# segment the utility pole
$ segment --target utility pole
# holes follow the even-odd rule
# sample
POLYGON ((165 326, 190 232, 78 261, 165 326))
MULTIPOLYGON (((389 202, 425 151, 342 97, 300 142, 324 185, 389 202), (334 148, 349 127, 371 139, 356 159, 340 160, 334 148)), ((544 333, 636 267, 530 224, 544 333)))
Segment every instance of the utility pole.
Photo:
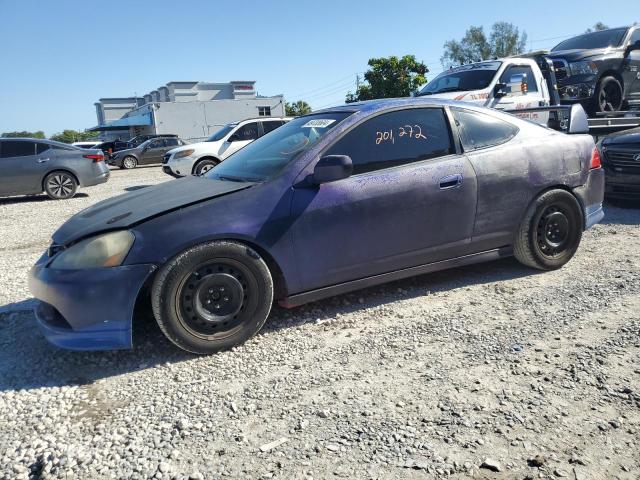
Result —
POLYGON ((356 94, 358 90, 360 85, 360 75, 358 74, 356 74, 356 94))

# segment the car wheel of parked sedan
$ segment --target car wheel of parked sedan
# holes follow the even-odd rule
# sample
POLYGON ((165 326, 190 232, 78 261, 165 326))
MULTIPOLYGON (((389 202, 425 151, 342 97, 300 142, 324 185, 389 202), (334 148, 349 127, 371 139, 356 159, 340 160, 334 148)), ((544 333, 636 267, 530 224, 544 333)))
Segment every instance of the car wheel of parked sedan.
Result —
POLYGON ((601 112, 609 112, 621 110, 623 103, 623 91, 620 82, 615 78, 611 76, 608 76, 601 79, 596 89, 596 94, 595 98, 596 102, 596 113, 601 112))
POLYGON ((182 349, 196 354, 208 354, 227 349, 244 342, 260 330, 268 317, 273 301, 273 282, 268 267, 256 251, 243 244, 230 241, 216 241, 194 247, 176 256, 159 270, 152 287, 152 308, 158 324, 169 340, 182 349))
POLYGON ((531 267, 543 270, 551 270, 560 268, 570 260, 577 250, 580 243, 583 229, 583 219, 581 207, 575 197, 569 192, 562 190, 550 190, 539 196, 529 208, 521 224, 514 243, 514 254, 521 263, 531 267))
POLYGON ((48 174, 45 178, 43 183, 45 192, 51 199, 59 200, 62 199, 68 199, 73 197, 77 191, 78 183, 74 176, 68 172, 60 171, 55 171, 48 174))
POLYGON ((200 161, 194 166, 193 173, 194 175, 201 176, 205 174, 214 167, 220 162, 212 159, 205 159, 200 161))
POLYGON ((126 156, 122 161, 122 167, 120 168, 127 169, 134 169, 137 165, 137 160, 135 157, 131 156, 126 156))

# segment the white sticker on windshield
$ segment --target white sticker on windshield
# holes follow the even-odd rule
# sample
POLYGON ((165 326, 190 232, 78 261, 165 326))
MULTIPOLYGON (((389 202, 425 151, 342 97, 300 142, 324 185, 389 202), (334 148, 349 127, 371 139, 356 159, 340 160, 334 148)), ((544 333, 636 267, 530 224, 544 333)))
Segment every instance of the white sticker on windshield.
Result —
POLYGON ((325 128, 327 127, 336 121, 335 119, 315 119, 307 122, 306 124, 302 125, 302 128, 325 128))

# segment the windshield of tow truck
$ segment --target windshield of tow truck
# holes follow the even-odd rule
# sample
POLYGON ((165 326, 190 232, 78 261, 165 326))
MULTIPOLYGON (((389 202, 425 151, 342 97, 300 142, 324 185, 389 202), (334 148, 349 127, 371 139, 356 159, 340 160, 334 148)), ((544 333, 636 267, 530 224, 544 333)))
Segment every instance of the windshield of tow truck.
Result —
POLYGON ((480 90, 488 87, 501 65, 500 61, 492 61, 473 64, 452 68, 440 74, 419 91, 418 96, 435 94, 447 92, 476 90, 480 90))

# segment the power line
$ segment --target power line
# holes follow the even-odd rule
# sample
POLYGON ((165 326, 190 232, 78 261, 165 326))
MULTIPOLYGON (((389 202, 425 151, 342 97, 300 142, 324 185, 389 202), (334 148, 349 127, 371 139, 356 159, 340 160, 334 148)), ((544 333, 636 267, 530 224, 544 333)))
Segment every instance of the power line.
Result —
POLYGON ((289 96, 292 98, 306 97, 310 94, 330 88, 334 85, 343 82, 348 79, 352 79, 354 75, 357 75, 363 72, 356 72, 358 73, 353 73, 339 79, 323 86, 300 93, 289 96))

